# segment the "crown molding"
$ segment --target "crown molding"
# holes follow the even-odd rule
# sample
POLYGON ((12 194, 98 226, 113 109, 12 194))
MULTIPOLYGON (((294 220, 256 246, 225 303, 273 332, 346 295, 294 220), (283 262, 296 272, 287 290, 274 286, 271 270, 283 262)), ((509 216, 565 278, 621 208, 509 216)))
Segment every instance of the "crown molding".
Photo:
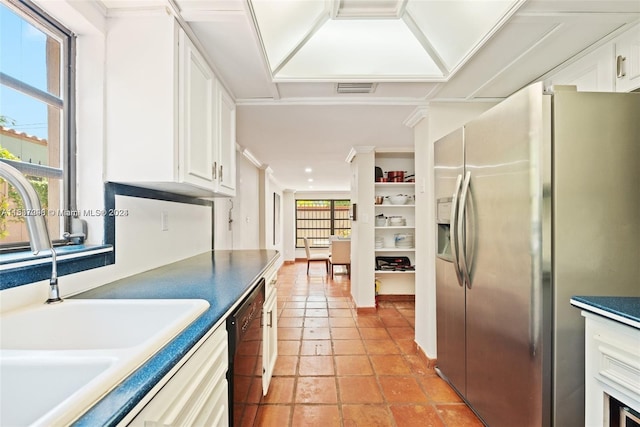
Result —
POLYGON ((375 146, 356 146, 351 148, 345 160, 349 164, 357 154, 370 153, 374 151, 375 150, 375 146))
POLYGON ((406 126, 412 128, 417 125, 420 121, 428 116, 429 108, 428 106, 419 106, 407 117, 403 123, 406 126))

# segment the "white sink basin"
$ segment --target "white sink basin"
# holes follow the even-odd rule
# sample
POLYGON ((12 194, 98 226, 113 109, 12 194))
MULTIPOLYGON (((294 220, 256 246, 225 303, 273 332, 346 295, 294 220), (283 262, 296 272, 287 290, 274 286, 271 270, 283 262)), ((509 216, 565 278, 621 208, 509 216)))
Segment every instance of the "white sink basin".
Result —
POLYGON ((31 424, 69 397, 80 390, 93 379, 113 365, 115 359, 101 359, 97 358, 81 360, 70 358, 51 359, 25 358, 19 359, 5 358, 0 361, 1 384, 0 395, 0 426, 26 426, 31 424))
POLYGON ((26 425, 43 426, 68 424, 88 409, 107 392, 118 384, 201 315, 210 306, 205 300, 79 300, 67 299, 62 304, 32 306, 4 314, 0 318, 0 426, 21 426, 26 425))
POLYGON ((150 340, 172 336, 193 320, 193 309, 198 316, 209 306, 205 300, 78 300, 69 299, 60 304, 38 306, 12 312, 1 317, 0 328, 0 348, 22 350, 83 350, 127 348, 141 345, 150 340))

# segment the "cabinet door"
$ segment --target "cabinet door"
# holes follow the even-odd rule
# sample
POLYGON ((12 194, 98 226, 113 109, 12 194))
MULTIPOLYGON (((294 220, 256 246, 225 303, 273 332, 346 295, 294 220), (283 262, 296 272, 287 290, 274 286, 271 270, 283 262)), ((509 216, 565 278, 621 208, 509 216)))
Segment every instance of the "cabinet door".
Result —
POLYGON ((210 68, 202 56, 183 31, 180 30, 180 50, 181 56, 180 71, 179 124, 180 134, 179 145, 180 157, 179 162, 180 180, 189 183, 205 188, 213 190, 214 186, 213 154, 214 138, 214 99, 215 83, 214 76, 210 68))
POLYGON ((217 140, 216 159, 218 171, 217 176, 217 191, 222 194, 230 196, 235 196, 236 184, 235 168, 236 116, 235 103, 219 82, 217 82, 217 116, 218 120, 217 129, 217 140))
POLYGON ((263 374, 262 378, 263 388, 263 395, 267 394, 270 382, 278 355, 277 342, 277 290, 274 288, 263 307, 263 374))
POLYGON ((640 88, 640 24, 636 26, 618 38, 615 43, 616 49, 616 92, 628 92, 640 88))
POLYGON ((229 419, 228 388, 226 377, 228 362, 228 356, 227 333, 225 327, 221 326, 216 329, 200 347, 158 392, 132 421, 128 426, 185 426, 190 425, 224 427, 228 426, 229 419))
POLYGON ((610 43, 601 47, 566 67, 554 75, 547 81, 545 86, 558 85, 575 85, 578 91, 611 92, 615 90, 615 71, 612 65, 612 59, 614 56, 614 46, 610 43))

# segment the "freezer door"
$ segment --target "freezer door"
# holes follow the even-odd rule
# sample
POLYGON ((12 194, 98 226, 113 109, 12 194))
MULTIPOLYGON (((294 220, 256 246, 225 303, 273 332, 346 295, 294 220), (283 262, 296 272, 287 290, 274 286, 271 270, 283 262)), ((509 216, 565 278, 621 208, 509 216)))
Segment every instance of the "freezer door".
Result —
POLYGON ((471 282, 467 290, 466 311, 467 399, 487 424, 493 427, 544 426, 549 420, 543 420, 542 361, 543 345, 540 324, 542 320, 540 275, 541 213, 542 183, 540 165, 546 128, 543 112, 544 98, 541 85, 534 85, 519 92, 465 126, 465 154, 466 168, 471 177, 465 208, 467 261, 471 282))
MULTIPOLYGON (((444 213, 439 224, 434 224, 439 240, 438 247, 444 247, 441 241, 446 241, 451 251, 443 251, 436 257, 436 305, 437 327, 437 366, 441 374, 460 392, 464 394, 466 373, 465 360, 465 288, 455 268, 453 248, 449 238, 454 224, 446 224, 449 214, 444 213)), ((463 130, 459 129, 436 142, 434 146, 434 171, 436 206, 438 200, 453 200, 456 192, 457 183, 463 172, 463 130)), ((452 211, 456 207, 451 206, 452 211)))

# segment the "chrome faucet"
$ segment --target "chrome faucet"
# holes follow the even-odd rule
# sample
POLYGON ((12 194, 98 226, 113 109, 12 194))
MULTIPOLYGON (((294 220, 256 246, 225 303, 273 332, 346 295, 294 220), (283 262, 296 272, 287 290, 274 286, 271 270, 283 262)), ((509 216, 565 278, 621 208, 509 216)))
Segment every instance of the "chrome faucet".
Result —
POLYGON ((26 212, 25 217, 29 234, 31 251, 35 255, 44 250, 49 250, 52 258, 52 272, 50 280, 49 297, 46 301, 47 304, 62 302, 59 293, 58 283, 56 254, 52 245, 44 215, 40 215, 42 210, 38 195, 34 188, 22 173, 12 166, 4 162, 0 161, 0 177, 3 178, 13 185, 23 200, 26 212))

